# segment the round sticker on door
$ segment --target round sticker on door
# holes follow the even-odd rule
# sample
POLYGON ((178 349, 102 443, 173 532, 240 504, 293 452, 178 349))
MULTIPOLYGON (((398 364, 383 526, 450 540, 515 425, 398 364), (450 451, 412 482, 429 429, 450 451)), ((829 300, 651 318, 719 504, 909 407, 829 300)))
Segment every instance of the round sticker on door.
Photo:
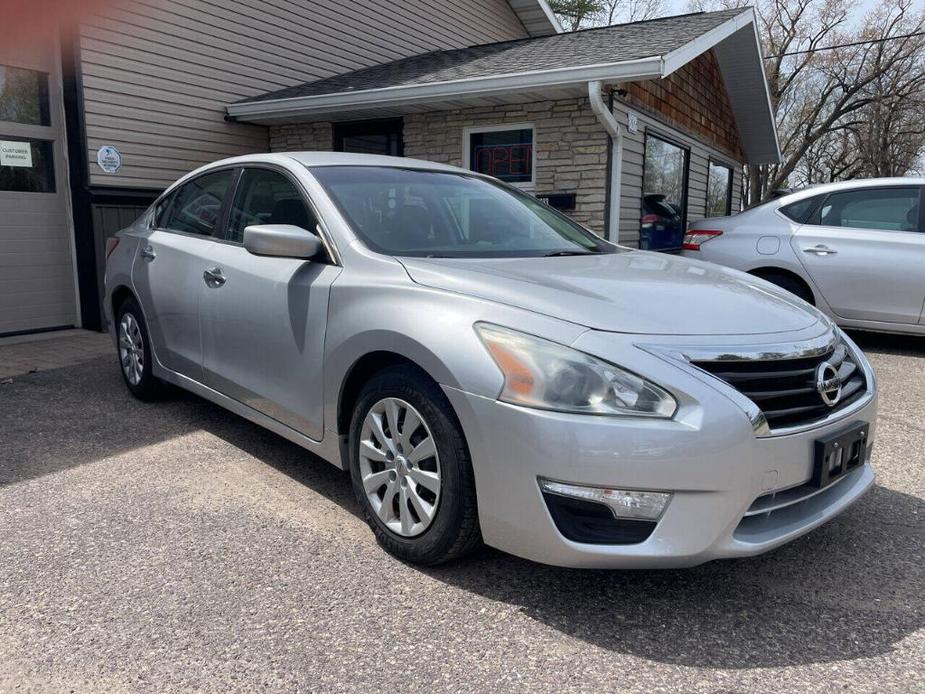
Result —
POLYGON ((97 155, 97 162, 100 168, 105 172, 111 174, 118 172, 122 165, 122 155, 115 147, 109 146, 104 146, 99 148, 97 155))

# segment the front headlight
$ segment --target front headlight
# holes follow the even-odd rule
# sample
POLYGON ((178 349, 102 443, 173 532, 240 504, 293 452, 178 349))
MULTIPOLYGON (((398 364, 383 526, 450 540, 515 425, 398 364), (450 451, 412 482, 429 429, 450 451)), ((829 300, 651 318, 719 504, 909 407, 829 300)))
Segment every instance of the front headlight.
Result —
POLYGON ((560 344, 491 324, 477 323, 475 329, 506 379, 498 399, 514 404, 541 409, 599 415, 622 415, 671 418, 677 409, 677 401, 662 388, 622 368, 560 344))

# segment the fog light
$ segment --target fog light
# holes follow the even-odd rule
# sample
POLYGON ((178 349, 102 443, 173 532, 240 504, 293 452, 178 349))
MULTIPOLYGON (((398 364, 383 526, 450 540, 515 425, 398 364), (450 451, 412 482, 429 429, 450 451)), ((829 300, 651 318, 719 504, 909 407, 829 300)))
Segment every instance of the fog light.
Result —
POLYGON ((563 483, 544 479, 539 479, 543 492, 599 503, 607 506, 617 518, 629 519, 658 520, 670 499, 671 493, 590 487, 563 483))

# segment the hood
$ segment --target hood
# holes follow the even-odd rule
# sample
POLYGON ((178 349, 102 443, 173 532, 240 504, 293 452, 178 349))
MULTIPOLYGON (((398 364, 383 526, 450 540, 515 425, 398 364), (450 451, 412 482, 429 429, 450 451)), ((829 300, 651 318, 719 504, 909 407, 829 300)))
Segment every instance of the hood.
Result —
POLYGON ((633 251, 611 254, 540 258, 486 259, 399 258, 414 282, 425 286, 463 294, 544 314, 597 330, 627 333, 685 335, 727 335, 789 332, 809 327, 818 320, 814 312, 786 293, 746 274, 702 262, 653 252, 633 251))

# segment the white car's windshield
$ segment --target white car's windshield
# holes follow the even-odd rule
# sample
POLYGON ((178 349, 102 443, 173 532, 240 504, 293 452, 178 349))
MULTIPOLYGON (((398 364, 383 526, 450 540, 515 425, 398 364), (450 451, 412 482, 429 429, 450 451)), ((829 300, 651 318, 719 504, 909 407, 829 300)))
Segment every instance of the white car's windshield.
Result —
POLYGON ((373 250, 391 255, 429 257, 518 257, 612 253, 618 249, 529 195, 478 177, 453 173, 388 167, 352 166, 310 167, 311 172, 337 205, 361 240, 373 250))

